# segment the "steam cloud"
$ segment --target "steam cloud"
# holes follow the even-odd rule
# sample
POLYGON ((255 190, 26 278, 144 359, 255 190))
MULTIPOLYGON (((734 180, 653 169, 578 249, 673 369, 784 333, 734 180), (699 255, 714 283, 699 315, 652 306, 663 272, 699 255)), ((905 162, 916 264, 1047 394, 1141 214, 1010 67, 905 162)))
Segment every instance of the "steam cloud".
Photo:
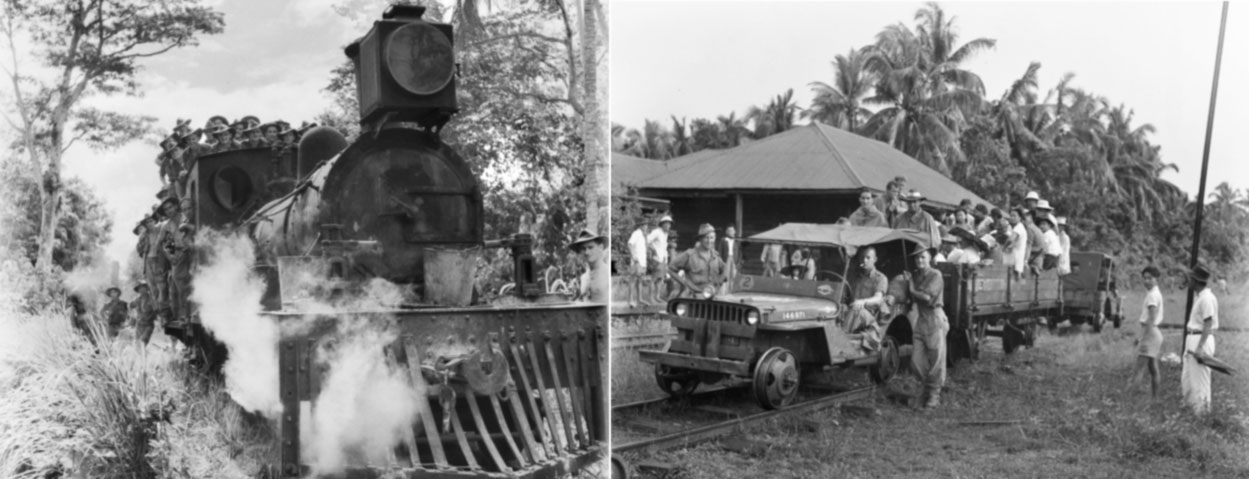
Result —
POLYGON ((243 234, 222 235, 211 231, 204 231, 197 240, 197 246, 206 259, 194 276, 191 300, 197 305, 203 326, 229 348, 229 358, 224 367, 227 391, 240 406, 273 419, 283 412, 278 391, 278 365, 277 348, 279 337, 277 325, 268 317, 261 315, 261 300, 266 287, 263 280, 252 271, 256 255, 252 241, 243 234))
POLYGON ((410 434, 417 420, 417 401, 426 393, 410 384, 406 370, 387 361, 383 355, 384 347, 396 339, 393 327, 386 320, 383 325, 371 320, 387 318, 360 318, 339 331, 339 341, 333 349, 323 348, 318 351, 317 362, 329 365, 329 371, 322 385, 322 392, 316 399, 312 430, 307 436, 303 453, 312 463, 314 474, 337 474, 348 464, 386 464, 393 447, 401 441, 406 431, 410 434))

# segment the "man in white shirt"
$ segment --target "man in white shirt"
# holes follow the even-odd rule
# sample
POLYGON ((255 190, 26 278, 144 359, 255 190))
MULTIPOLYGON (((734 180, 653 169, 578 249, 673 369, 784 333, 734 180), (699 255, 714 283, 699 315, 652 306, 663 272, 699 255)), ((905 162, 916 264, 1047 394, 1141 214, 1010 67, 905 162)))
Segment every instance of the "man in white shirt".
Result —
MULTIPOLYGON (((647 237, 647 242, 650 258, 649 270, 655 283, 659 284, 668 278, 668 265, 669 259, 668 238, 673 222, 671 215, 664 215, 659 219, 658 227, 650 232, 647 237)), ((665 302, 661 296, 660 288, 655 286, 650 302, 661 304, 665 302)))
MULTIPOLYGON (((642 297, 642 283, 647 282, 648 254, 647 237, 646 232, 648 225, 644 223, 638 226, 629 237, 627 244, 630 255, 630 268, 628 272, 628 303, 632 306, 637 306, 642 297)), ((649 291, 653 290, 653 282, 652 287, 646 289, 649 291)))
POLYGON ((1045 240, 1043 248, 1042 270, 1049 270, 1057 267, 1062 253, 1062 247, 1060 239, 1055 229, 1055 225, 1056 221, 1053 216, 1047 214, 1038 216, 1038 224, 1045 240))
POLYGON ((1145 371, 1149 371, 1152 397, 1156 399, 1158 394, 1159 378, 1158 358, 1160 353, 1163 338, 1158 326, 1164 317, 1164 302, 1158 284, 1159 270, 1151 265, 1143 269, 1142 278, 1148 290, 1145 296, 1139 321, 1141 328, 1141 333, 1138 343, 1138 356, 1132 377, 1132 384, 1136 383, 1142 378, 1145 371))
POLYGON ((1196 266, 1189 274, 1190 287, 1198 291, 1187 322, 1184 342, 1183 365, 1181 376, 1182 390, 1185 401, 1197 414, 1209 413, 1211 396, 1211 369, 1197 361, 1196 355, 1207 357, 1215 355, 1215 341, 1212 333, 1219 328, 1217 299, 1208 286, 1212 275, 1208 270, 1201 266, 1196 266))
POLYGON ((1070 239, 1067 233, 1067 222, 1065 217, 1060 217, 1056 218, 1058 235, 1061 248, 1061 253, 1058 260, 1058 272, 1060 276, 1071 274, 1070 253, 1070 239))
POLYGON ((1023 208, 1017 208, 1011 211, 1010 218, 1010 223, 1012 227, 1012 231, 1008 246, 1008 253, 1006 256, 1010 261, 1017 278, 1022 278, 1024 269, 1027 265, 1028 245, 1028 231, 1026 226, 1023 222, 1025 211, 1023 208))

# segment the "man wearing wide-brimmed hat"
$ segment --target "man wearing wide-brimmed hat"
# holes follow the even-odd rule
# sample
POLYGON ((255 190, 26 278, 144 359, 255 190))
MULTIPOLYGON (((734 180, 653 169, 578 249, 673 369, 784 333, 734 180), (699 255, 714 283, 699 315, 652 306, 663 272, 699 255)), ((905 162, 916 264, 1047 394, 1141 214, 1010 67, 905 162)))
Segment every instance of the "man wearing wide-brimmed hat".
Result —
POLYGON ((948 262, 950 255, 956 251, 959 245, 959 239, 952 234, 948 233, 942 236, 942 243, 934 255, 933 262, 936 263, 941 263, 948 262))
POLYGON ((935 246, 940 244, 942 236, 939 223, 928 213, 921 208, 921 202, 927 198, 917 190, 911 189, 902 199, 906 202, 907 208, 906 212, 898 216, 892 225, 894 229, 912 229, 928 235, 929 239, 928 245, 935 246))
POLYGON ((1216 351, 1214 333, 1219 328, 1218 301, 1209 285, 1212 275, 1204 266, 1198 265, 1188 273, 1189 287, 1197 291, 1186 325, 1184 341, 1183 366, 1181 377, 1183 396, 1187 404, 1198 414, 1209 412, 1211 397, 1211 369, 1199 361, 1199 359, 1213 356, 1216 351))
POLYGON ((191 272, 191 264, 194 253, 194 237, 195 229, 193 225, 188 223, 183 223, 177 226, 177 237, 174 241, 163 244, 163 252, 170 264, 169 283, 169 297, 168 301, 171 321, 182 324, 190 320, 191 314, 190 298, 192 277, 191 272))
POLYGON ((121 291, 118 287, 110 287, 105 291, 109 299, 101 309, 100 316, 105 322, 108 334, 110 338, 116 337, 124 326, 127 318, 128 309, 126 303, 120 299, 121 291))
POLYGON ((912 255, 915 260, 915 271, 904 273, 904 277, 907 281, 909 297, 917 309, 918 316, 914 325, 912 344, 912 363, 920 381, 923 385, 923 394, 919 399, 924 408, 939 407, 941 390, 946 379, 946 335, 949 329, 948 320, 943 310, 943 293, 944 285, 941 273, 930 265, 934 248, 919 248, 912 255))
POLYGON ((133 289, 138 295, 131 303, 130 307, 134 312, 136 316, 136 327, 135 338, 146 345, 149 341, 154 329, 156 316, 157 312, 151 295, 150 288, 146 281, 141 280, 133 289))
POLYGON ((1024 207, 1030 211, 1034 210, 1040 201, 1040 195, 1035 191, 1029 191, 1026 195, 1024 201, 1024 207))
POLYGON ((582 230, 569 246, 572 251, 582 257, 586 264, 588 270, 580 276, 580 290, 578 296, 580 300, 598 303, 605 303, 609 301, 610 268, 607 261, 606 245, 607 241, 604 236, 597 235, 588 230, 582 230))
POLYGON ((683 272, 688 282, 699 290, 689 292, 695 294, 710 290, 714 292, 722 284, 726 281, 726 265, 714 248, 716 233, 714 227, 709 224, 705 223, 699 226, 697 243, 694 247, 677 255, 668 266, 670 274, 675 276, 683 272))

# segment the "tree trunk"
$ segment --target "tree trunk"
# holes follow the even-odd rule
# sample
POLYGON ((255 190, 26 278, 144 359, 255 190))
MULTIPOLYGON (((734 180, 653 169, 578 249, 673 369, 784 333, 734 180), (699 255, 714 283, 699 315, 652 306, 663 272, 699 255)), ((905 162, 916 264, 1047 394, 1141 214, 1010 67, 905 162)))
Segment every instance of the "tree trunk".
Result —
POLYGON ((599 0, 584 0, 581 16, 582 26, 582 103, 584 107, 582 130, 586 159, 586 179, 584 184, 587 209, 586 214, 587 229, 597 234, 609 231, 609 225, 601 224, 608 216, 604 166, 605 162, 605 147, 607 143, 607 130, 599 95, 598 56, 600 43, 595 12, 600 9, 599 0))

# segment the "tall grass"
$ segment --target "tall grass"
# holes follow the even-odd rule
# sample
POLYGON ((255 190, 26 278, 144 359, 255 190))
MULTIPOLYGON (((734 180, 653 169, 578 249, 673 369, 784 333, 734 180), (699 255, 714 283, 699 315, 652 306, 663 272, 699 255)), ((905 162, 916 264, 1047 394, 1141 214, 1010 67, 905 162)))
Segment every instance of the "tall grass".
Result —
POLYGON ((99 326, 93 325, 94 343, 71 328, 67 312, 52 307, 34 314, 10 311, 0 314, 0 329, 6 332, 0 348, 0 477, 28 478, 63 477, 137 478, 172 477, 241 477, 254 475, 270 451, 266 424, 246 421, 241 412, 220 390, 220 385, 187 368, 179 353, 155 344, 146 346, 122 336, 115 340, 107 339, 99 326))

